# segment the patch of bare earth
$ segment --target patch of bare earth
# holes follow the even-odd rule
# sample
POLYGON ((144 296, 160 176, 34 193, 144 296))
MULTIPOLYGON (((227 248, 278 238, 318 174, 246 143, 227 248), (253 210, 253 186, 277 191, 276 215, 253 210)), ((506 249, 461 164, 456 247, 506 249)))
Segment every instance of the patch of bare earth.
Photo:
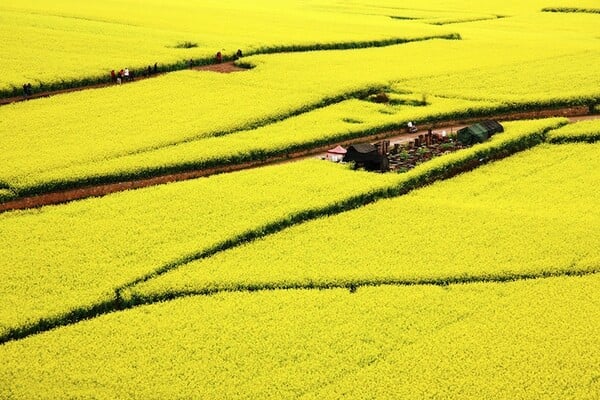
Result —
POLYGON ((234 62, 223 62, 223 63, 207 65, 205 66, 194 67, 193 70, 204 71, 208 71, 222 73, 229 73, 245 71, 249 69, 239 67, 234 64, 234 62))

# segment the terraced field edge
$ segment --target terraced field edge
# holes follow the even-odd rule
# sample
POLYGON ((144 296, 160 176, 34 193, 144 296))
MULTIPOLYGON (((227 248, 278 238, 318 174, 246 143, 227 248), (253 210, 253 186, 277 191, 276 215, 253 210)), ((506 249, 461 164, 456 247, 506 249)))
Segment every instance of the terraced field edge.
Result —
MULTIPOLYGON (((568 121, 559 119, 556 124, 523 134, 509 140, 489 144, 481 148, 476 147, 467 149, 459 153, 453 153, 451 158, 442 162, 421 164, 421 167, 404 174, 405 179, 395 185, 367 193, 362 193, 336 203, 324 207, 306 210, 251 230, 221 242, 205 250, 190 254, 160 267, 151 272, 115 289, 114 299, 100 302, 91 306, 76 309, 55 318, 45 318, 26 326, 12 329, 0 337, 0 344, 38 334, 62 326, 68 325, 104 314, 134 307, 140 303, 141 299, 124 295, 127 289, 135 285, 152 279, 193 261, 210 257, 216 254, 242 245, 301 223, 355 209, 375 202, 382 199, 397 197, 439 180, 448 179, 461 173, 469 171, 493 161, 502 159, 545 142, 547 134, 550 130, 565 125, 568 121)), ((366 285, 364 281, 355 284, 347 283, 351 286, 366 285)), ((444 280, 447 285, 450 280, 444 280)), ((253 289, 249 287, 243 290, 253 289)))

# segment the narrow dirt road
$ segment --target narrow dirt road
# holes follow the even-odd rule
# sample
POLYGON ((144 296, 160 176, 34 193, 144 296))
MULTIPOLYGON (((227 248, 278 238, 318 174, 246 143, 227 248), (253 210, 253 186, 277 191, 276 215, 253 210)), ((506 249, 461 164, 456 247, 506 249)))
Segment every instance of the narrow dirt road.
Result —
MULTIPOLYGON (((48 91, 36 93, 29 96, 18 96, 7 98, 0 98, 0 106, 20 102, 68 93, 92 89, 114 86, 115 84, 111 82, 107 82, 71 88, 52 91, 48 91)), ((221 73, 230 73, 244 71, 248 69, 237 67, 233 61, 216 64, 194 67, 192 69, 200 71, 209 71, 221 73)), ((128 85, 136 83, 136 82, 157 77, 166 74, 164 73, 156 73, 154 74, 136 76, 133 82, 122 83, 124 85, 128 85)))
MULTIPOLYGON (((390 140, 391 144, 408 142, 419 135, 427 133, 428 126, 422 124, 421 128, 426 128, 414 133, 409 133, 404 129, 384 132, 366 137, 331 143, 327 145, 307 150, 289 153, 284 155, 273 157, 263 160, 199 170, 192 170, 179 173, 162 175, 151 178, 120 182, 49 193, 40 195, 20 198, 0 204, 0 212, 23 209, 35 208, 50 205, 63 203, 91 197, 98 197, 117 192, 173 182, 180 181, 268 165, 292 161, 310 157, 324 157, 327 150, 338 145, 345 146, 358 142, 373 142, 384 139, 390 140)), ((600 115, 587 115, 588 107, 574 107, 569 108, 522 113, 514 113, 495 116, 493 119, 504 120, 513 120, 560 116, 568 117, 573 122, 590 119, 600 119, 600 115)), ((486 118, 475 118, 471 119, 453 120, 438 122, 431 125, 432 129, 437 132, 445 130, 449 133, 454 132, 468 124, 485 119, 486 118)))

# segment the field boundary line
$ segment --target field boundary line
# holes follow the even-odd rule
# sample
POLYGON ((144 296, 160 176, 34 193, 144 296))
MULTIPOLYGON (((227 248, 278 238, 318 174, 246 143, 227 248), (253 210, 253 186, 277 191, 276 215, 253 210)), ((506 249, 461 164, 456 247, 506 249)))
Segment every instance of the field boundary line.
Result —
POLYGON ((569 7, 546 7, 541 9, 541 12, 560 13, 574 13, 595 14, 600 14, 600 8, 591 8, 569 7))
POLYGON ((181 297, 198 296, 212 296, 223 293, 229 293, 298 290, 322 290, 345 289, 352 293, 361 288, 385 286, 404 286, 408 287, 419 286, 435 286, 442 287, 488 283, 506 283, 563 277, 581 277, 600 274, 600 265, 591 269, 544 271, 537 273, 512 273, 505 275, 477 275, 453 277, 413 279, 396 279, 392 278, 370 279, 360 279, 348 282, 322 281, 324 282, 292 283, 279 284, 275 283, 253 284, 241 284, 230 287, 212 288, 197 290, 184 290, 158 294, 151 296, 139 296, 133 295, 129 301, 124 303, 129 308, 174 300, 181 297))
POLYGON ((539 273, 532 273, 480 276, 467 276, 451 278, 436 278, 415 280, 399 279, 366 279, 349 282, 314 282, 303 284, 291 284, 279 285, 275 284, 251 285, 240 285, 229 288, 217 288, 194 291, 177 291, 149 297, 132 297, 129 301, 124 302, 118 298, 97 303, 88 308, 79 308, 68 313, 57 319, 41 319, 36 323, 23 327, 13 329, 0 337, 0 346, 10 342, 24 339, 62 327, 68 326, 113 313, 187 297, 193 297, 212 296, 225 293, 230 293, 303 290, 325 290, 346 289, 352 294, 361 288, 388 286, 401 286, 405 287, 428 286, 446 287, 462 285, 493 283, 507 283, 547 279, 562 277, 582 277, 600 274, 600 266, 591 269, 581 270, 573 270, 543 271, 539 273))

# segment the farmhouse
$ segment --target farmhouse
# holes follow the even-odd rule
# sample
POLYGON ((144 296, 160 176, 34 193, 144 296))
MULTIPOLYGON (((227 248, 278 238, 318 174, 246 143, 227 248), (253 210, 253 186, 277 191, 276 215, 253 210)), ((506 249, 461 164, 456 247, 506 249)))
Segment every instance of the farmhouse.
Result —
POLYGON ((385 141, 377 145, 367 143, 351 145, 347 150, 346 154, 343 159, 344 162, 354 162, 357 169, 358 168, 363 168, 370 171, 380 171, 384 172, 388 170, 389 166, 389 161, 387 155, 387 145, 389 145, 389 141, 385 141))
POLYGON ((464 145, 471 145, 484 142, 495 133, 503 132, 504 130, 503 126, 499 123, 497 121, 487 120, 461 129, 457 131, 457 140, 464 145))
POLYGON ((334 161, 332 162, 337 162, 342 161, 347 152, 347 150, 341 146, 338 145, 338 146, 334 148, 327 151, 326 156, 327 160, 334 161))

